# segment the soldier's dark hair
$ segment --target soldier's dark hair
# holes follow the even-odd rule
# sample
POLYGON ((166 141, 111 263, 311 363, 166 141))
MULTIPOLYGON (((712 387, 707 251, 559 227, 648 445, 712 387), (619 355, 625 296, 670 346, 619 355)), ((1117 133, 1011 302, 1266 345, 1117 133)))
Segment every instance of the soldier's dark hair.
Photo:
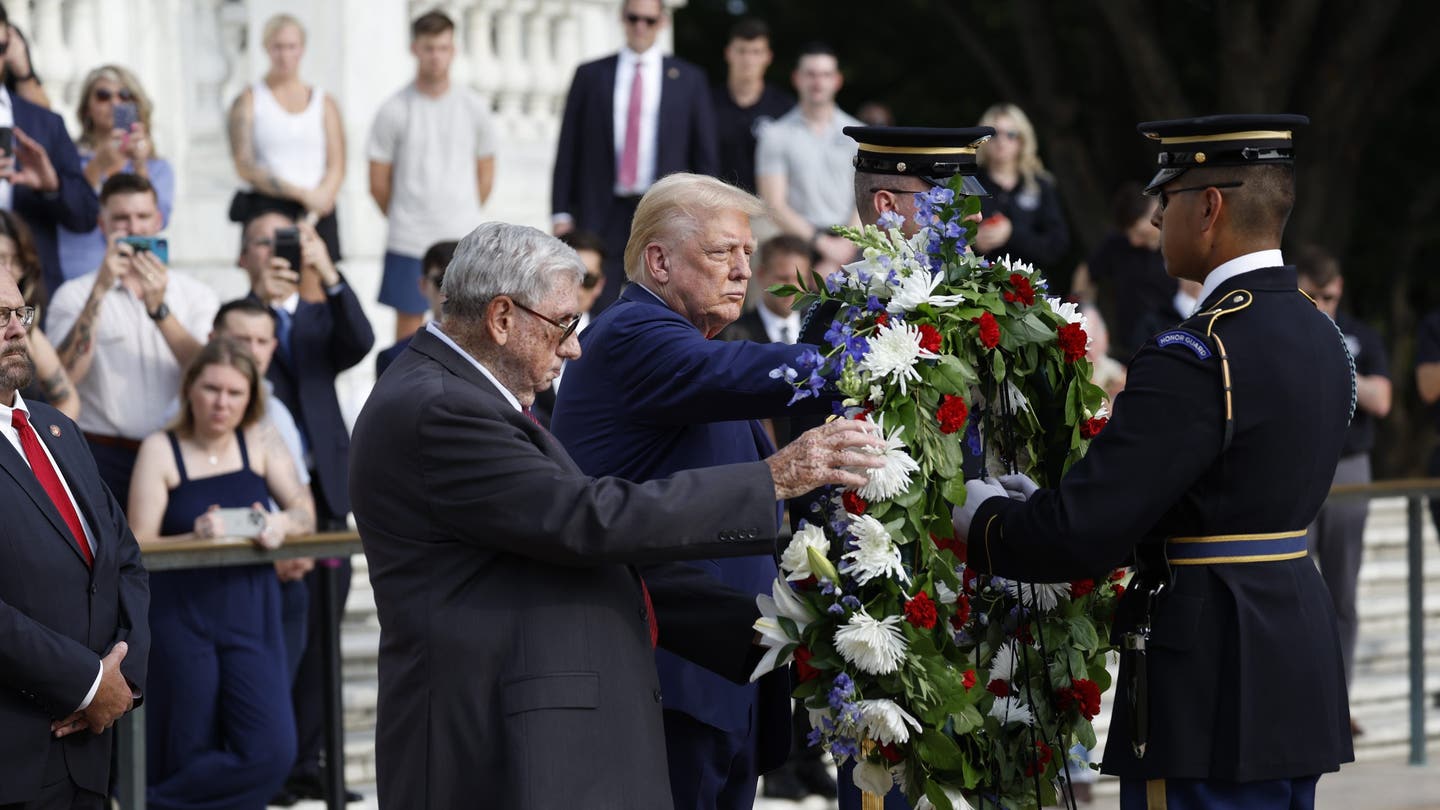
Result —
POLYGON ((728 43, 737 40, 749 41, 763 38, 768 41, 770 37, 770 29, 767 23, 757 18, 747 17, 737 21, 730 29, 728 43))
POLYGON ((448 267, 458 246, 458 241, 441 241, 430 246, 426 251, 422 259, 422 272, 427 273, 433 269, 438 269, 444 272, 448 267))
POLYGON ((559 237, 562 242, 577 252, 582 251, 592 251, 604 259, 606 254, 603 241, 595 232, 587 230, 572 230, 559 237))
POLYGON ((1232 230, 1239 234, 1279 241, 1294 205, 1295 194, 1293 166, 1282 164, 1256 166, 1203 167, 1187 171, 1181 178, 1185 186, 1228 183, 1242 183, 1239 187, 1222 189, 1226 204, 1230 209, 1228 220, 1232 230))
POLYGON ((453 31, 455 27, 453 20, 437 8, 423 14, 414 20, 411 25, 412 41, 424 36, 433 36, 442 34, 448 31, 453 31))
POLYGON ((1324 249, 1312 244, 1302 246, 1297 252, 1295 259, 1297 274, 1310 282, 1317 288, 1322 288, 1332 283, 1341 276, 1340 264, 1336 258, 1324 249))
POLYGON ((795 64, 798 69, 803 60, 812 56, 828 56, 838 61, 838 56, 834 48, 825 43, 817 41, 813 41, 803 45, 797 54, 795 64))
POLYGON ((1155 202, 1153 197, 1147 197, 1142 194, 1143 187, 1137 182, 1130 181, 1121 184, 1112 195, 1111 204, 1112 225, 1118 230, 1125 230, 1143 218, 1149 218, 1155 202))
POLYGON ((760 245, 757 254, 757 266, 762 268, 767 266, 775 259, 782 256, 799 256, 810 258, 812 254, 809 244, 803 239, 793 234, 781 234, 767 240, 760 245))

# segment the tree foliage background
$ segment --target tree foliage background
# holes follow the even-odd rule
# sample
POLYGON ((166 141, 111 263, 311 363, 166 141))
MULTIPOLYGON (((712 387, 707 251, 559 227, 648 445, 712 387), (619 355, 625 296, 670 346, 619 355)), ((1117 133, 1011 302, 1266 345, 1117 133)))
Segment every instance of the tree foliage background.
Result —
POLYGON ((1025 109, 1037 128, 1041 157, 1056 177, 1072 227, 1075 244, 1065 266, 1044 269, 1061 283, 1107 231, 1110 193, 1122 182, 1147 180, 1154 170, 1154 150, 1134 131, 1136 122, 1222 112, 1294 112, 1308 115, 1313 123, 1297 135, 1299 199, 1287 230, 1286 247, 1316 243, 1340 257, 1346 280, 1345 308, 1379 328, 1389 348, 1396 403, 1382 430, 1376 454, 1377 477, 1420 473, 1432 422, 1414 392, 1414 337, 1419 318, 1440 304, 1440 224, 1440 49, 1434 41, 1440 12, 1427 0, 1090 0, 887 0, 690 0, 675 15, 676 53, 705 67, 718 83, 726 76, 722 52, 729 26, 743 15, 768 21, 776 56, 769 79, 788 90, 795 52, 806 42, 820 40, 836 48, 846 80, 839 102, 849 112, 868 100, 889 105, 900 125, 969 126, 993 103, 1010 100, 1025 109))

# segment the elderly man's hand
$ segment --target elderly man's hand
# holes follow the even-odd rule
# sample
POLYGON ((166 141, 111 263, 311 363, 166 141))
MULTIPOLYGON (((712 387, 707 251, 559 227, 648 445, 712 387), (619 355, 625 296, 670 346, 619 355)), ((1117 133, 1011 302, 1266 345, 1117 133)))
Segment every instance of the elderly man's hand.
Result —
POLYGON ((777 500, 789 499, 825 485, 835 484, 856 488, 864 486, 868 480, 862 469, 884 467, 884 459, 878 453, 885 445, 865 423, 851 420, 838 420, 807 431, 767 459, 774 481, 777 500), (867 448, 877 452, 865 452, 867 448))
POLYGON ((966 493, 966 500, 964 505, 954 509, 952 516, 957 538, 968 542, 972 522, 982 503, 993 497, 1008 498, 1009 494, 999 482, 992 478, 970 480, 965 483, 966 493))

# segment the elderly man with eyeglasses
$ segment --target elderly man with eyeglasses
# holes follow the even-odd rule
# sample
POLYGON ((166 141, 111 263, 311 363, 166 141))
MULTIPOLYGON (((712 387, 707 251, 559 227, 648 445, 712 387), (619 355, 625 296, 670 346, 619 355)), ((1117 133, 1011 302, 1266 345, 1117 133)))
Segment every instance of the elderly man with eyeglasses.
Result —
POLYGON ((580 358, 578 292, 583 268, 574 251, 533 228, 489 222, 462 239, 445 277, 442 316, 422 329, 373 390, 354 428, 351 489, 381 621, 377 762, 380 807, 629 810, 671 807, 661 710, 662 694, 652 655, 656 644, 742 684, 759 655, 752 624, 758 616, 752 593, 724 588, 695 568, 661 561, 774 554, 776 502, 825 484, 865 480, 844 465, 876 466, 860 447, 875 447, 877 439, 851 421, 818 428, 768 459, 688 471, 643 484, 588 476, 529 412, 536 394, 550 384, 563 362, 580 358))

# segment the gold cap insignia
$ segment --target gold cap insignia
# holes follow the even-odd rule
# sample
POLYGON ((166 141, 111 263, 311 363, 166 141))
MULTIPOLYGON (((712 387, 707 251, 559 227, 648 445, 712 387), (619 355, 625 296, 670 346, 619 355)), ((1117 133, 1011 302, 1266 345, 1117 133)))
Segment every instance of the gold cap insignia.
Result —
POLYGON ((907 164, 904 162, 898 162, 896 165, 896 171, 904 172, 907 168, 907 164))
POLYGON ((1198 164, 1203 164, 1207 159, 1205 152, 1196 152, 1194 156, 1194 161, 1198 164))

